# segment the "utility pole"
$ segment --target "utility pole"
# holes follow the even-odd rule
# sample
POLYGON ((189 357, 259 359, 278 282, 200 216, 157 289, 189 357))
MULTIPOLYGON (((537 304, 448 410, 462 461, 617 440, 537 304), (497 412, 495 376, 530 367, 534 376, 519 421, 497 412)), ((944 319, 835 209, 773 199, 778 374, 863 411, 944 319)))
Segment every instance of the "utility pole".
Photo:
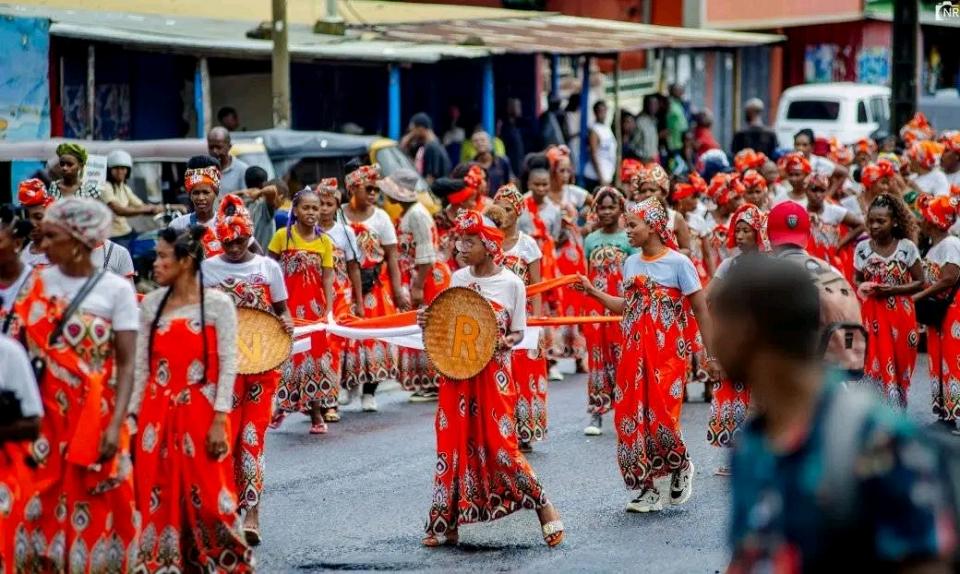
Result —
POLYGON ((273 121, 275 128, 290 128, 291 109, 290 100, 290 62, 288 45, 287 0, 272 0, 272 19, 271 34, 273 42, 272 67, 273 121))
POLYGON ((893 0, 891 101, 889 134, 897 135, 901 126, 908 122, 915 113, 917 101, 917 77, 919 22, 919 0, 893 0))

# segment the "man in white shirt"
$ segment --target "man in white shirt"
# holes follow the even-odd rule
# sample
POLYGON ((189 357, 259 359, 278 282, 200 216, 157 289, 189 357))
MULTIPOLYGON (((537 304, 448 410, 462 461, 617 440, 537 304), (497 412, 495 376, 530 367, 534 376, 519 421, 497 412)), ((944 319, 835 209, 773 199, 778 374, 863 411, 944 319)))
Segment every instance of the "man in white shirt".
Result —
POLYGON ((591 191, 600 185, 610 185, 613 181, 617 158, 617 142, 612 130, 607 123, 607 104, 602 100, 595 103, 593 107, 596 122, 590 128, 588 144, 589 157, 583 175, 585 180, 586 188, 591 191))

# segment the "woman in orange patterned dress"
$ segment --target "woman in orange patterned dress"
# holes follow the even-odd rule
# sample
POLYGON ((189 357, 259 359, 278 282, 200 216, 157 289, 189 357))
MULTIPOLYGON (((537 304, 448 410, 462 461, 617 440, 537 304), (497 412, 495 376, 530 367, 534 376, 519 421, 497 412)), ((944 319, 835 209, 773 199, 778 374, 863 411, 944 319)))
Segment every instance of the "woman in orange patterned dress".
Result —
MULTIPOLYGON (((238 196, 230 194, 222 198, 218 216, 217 233, 225 252, 215 257, 204 260, 202 264, 202 278, 205 286, 218 288, 230 295, 236 307, 247 307, 276 315, 291 331, 292 324, 287 305, 288 296, 282 271, 275 260, 248 251, 254 229, 249 214, 238 196)), ((281 377, 278 369, 255 375, 238 375, 234 389, 234 408, 231 415, 231 424, 234 435, 234 452, 237 487, 240 495, 240 507, 245 510, 243 529, 248 544, 255 546, 260 543, 259 520, 259 506, 263 489, 265 434, 270 421, 276 392, 281 377)))
POLYGON ((710 251, 708 255, 712 260, 714 269, 724 260, 728 258, 733 254, 733 250, 728 247, 728 233, 730 219, 732 215, 740 206, 743 202, 744 187, 738 176, 725 173, 718 173, 711 179, 707 194, 716 206, 716 210, 712 214, 712 221, 709 222, 713 227, 710 233, 709 243, 710 251))
MULTIPOLYGON (((532 442, 544 440, 547 430, 547 361, 545 357, 545 337, 541 336, 540 344, 537 349, 519 349, 512 352, 511 373, 517 387, 515 414, 517 435, 521 452, 532 452, 532 442)), ((506 184, 498 190, 494 199, 496 209, 488 210, 488 214, 505 236, 503 245, 504 253, 502 265, 522 279, 525 285, 540 283, 542 256, 536 241, 530 236, 518 229, 517 221, 525 208, 523 197, 514 184, 506 184)), ((527 310, 535 316, 540 316, 542 309, 541 297, 537 296, 528 301, 527 310)))
POLYGON ((229 414, 233 406, 233 390, 236 377, 236 312, 229 296, 215 289, 204 289, 199 274, 204 254, 202 227, 179 234, 171 227, 160 232, 153 277, 162 287, 148 294, 142 303, 136 362, 135 388, 131 402, 131 416, 136 419, 139 431, 135 449, 135 482, 142 527, 136 571, 148 573, 198 571, 253 572, 252 552, 241 536, 236 485, 230 447, 229 414))
POLYGON ((870 238, 860 242, 855 251, 855 263, 858 292, 863 299, 862 314, 863 323, 869 333, 864 370, 866 382, 873 384, 890 405, 905 409, 907 405, 907 395, 918 352, 919 337, 912 295, 923 288, 923 268, 918 248, 912 239, 917 235, 915 218, 902 201, 893 195, 881 194, 870 206, 867 217, 870 238))
POLYGON ((50 196, 43 182, 38 179, 31 179, 20 182, 18 189, 18 201, 25 211, 26 218, 33 226, 28 242, 20 252, 20 257, 24 264, 37 268, 49 265, 49 261, 41 249, 42 231, 41 224, 47 207, 54 202, 54 198, 50 196))
POLYGON ((828 177, 818 174, 812 174, 806 177, 805 188, 807 200, 806 207, 811 219, 811 232, 807 250, 810 255, 828 262, 846 275, 852 274, 852 257, 847 264, 841 252, 851 243, 856 243, 860 235, 865 229, 861 218, 843 207, 827 199, 826 194, 831 182, 828 177), (847 230, 842 237, 841 230, 847 230))
MULTIPOLYGON (((670 477, 669 505, 684 504, 691 497, 694 468, 679 430, 684 386, 690 367, 690 355, 703 345, 699 338, 690 339, 695 320, 705 339, 711 340, 711 325, 696 269, 688 258, 676 251, 677 245, 667 225, 667 213, 657 197, 627 207, 626 226, 630 244, 642 251, 627 258, 623 267, 625 297, 611 295, 596 287, 588 278, 581 276, 580 283, 583 289, 613 313, 623 315, 622 327, 625 343, 622 360, 618 369, 615 396, 615 425, 618 436, 617 457, 623 479, 628 489, 640 492, 627 506, 627 512, 653 512, 663 509, 663 500, 655 480, 670 477)), ((717 378, 719 370, 716 360, 708 356, 707 363, 713 377, 717 378)))
MULTIPOLYGON (((397 224, 398 246, 398 260, 403 284, 402 288, 414 308, 420 308, 431 303, 438 294, 449 285, 450 271, 445 262, 438 257, 438 234, 433 219, 425 207, 418 202, 415 188, 419 178, 413 170, 401 169, 382 181, 380 187, 385 197, 385 203, 398 204, 401 215, 397 224)), ((425 402, 436 401, 438 394, 439 376, 423 350, 402 347, 398 349, 399 365, 398 379, 404 390, 412 391, 410 402, 425 402)))
POLYGON ((45 364, 40 383, 44 411, 39 438, 31 445, 31 461, 34 466, 34 490, 26 505, 24 526, 17 534, 17 544, 29 549, 15 571, 125 572, 133 569, 139 522, 136 510, 126 414, 132 390, 138 314, 133 284, 122 277, 95 269, 89 256, 96 245, 107 239, 113 215, 103 203, 92 199, 67 198, 50 205, 44 217, 42 247, 52 264, 31 275, 15 307, 31 355, 45 364))
MULTIPOLYGON (((622 267, 624 260, 635 251, 620 224, 625 205, 624 197, 614 187, 601 187, 596 194, 595 209, 598 219, 598 228, 587 236, 585 243, 586 253, 589 269, 588 276, 594 286, 611 295, 623 296, 622 267)), ((602 416, 613 408, 614 393, 617 368, 622 358, 623 336, 619 323, 594 323, 583 326, 589 349, 588 396, 588 410, 592 420, 583 433, 588 436, 602 435, 602 416)), ((588 314, 594 316, 609 316, 610 312, 594 299, 585 297, 584 301, 588 314)))
MULTIPOLYGON (((202 240, 205 252, 205 257, 213 257, 223 252, 221 242, 216 233, 217 215, 217 199, 219 194, 221 173, 218 166, 208 165, 189 169, 184 174, 184 183, 186 191, 194 208, 192 213, 182 214, 170 222, 170 227, 181 232, 185 231, 196 225, 202 225, 206 229, 202 240)), ((216 160, 205 156, 198 156, 191 159, 188 165, 202 165, 216 160)))
POLYGON ((923 219, 921 226, 922 233, 931 240, 932 244, 924 259, 926 288, 913 296, 914 301, 927 297, 936 297, 944 300, 953 297, 940 326, 927 326, 927 348, 929 356, 929 371, 932 387, 933 412, 939 420, 950 425, 956 432, 960 433, 960 299, 956 295, 957 284, 960 280, 960 239, 948 232, 956 222, 958 200, 953 197, 935 197, 921 194, 918 204, 923 219))
MULTIPOLYGON (((351 199, 341 212, 341 222, 351 227, 357 238, 363 293, 364 317, 381 317, 410 309, 409 300, 401 291, 401 278, 398 264, 396 231, 388 214, 376 205, 380 178, 379 166, 363 166, 346 175, 346 186, 351 199)), ((364 412, 377 412, 375 393, 380 381, 395 378, 397 374, 396 348, 376 339, 361 341, 349 341, 343 370, 344 384, 353 399, 358 391, 362 392, 361 407, 364 412)))
MULTIPOLYGON (((269 256, 280 263, 288 293, 288 307, 294 319, 311 322, 326 321, 331 308, 328 302, 333 302, 333 245, 331 239, 319 227, 320 196, 317 192, 308 187, 294 195, 287 227, 276 232, 268 247, 269 256)), ((271 422, 271 428, 278 428, 287 413, 300 412, 309 414, 311 421, 310 434, 325 434, 328 430, 324 415, 327 411, 337 408, 340 383, 340 355, 337 348, 331 346, 326 331, 321 331, 310 334, 311 346, 309 350, 291 356, 281 368, 282 375, 277 392, 277 411, 271 422)))
MULTIPOLYGON (((457 222, 457 249, 465 266, 453 273, 451 285, 474 289, 490 302, 496 313, 501 338, 493 358, 479 374, 465 381, 442 378, 436 418, 437 458, 432 502, 422 543, 429 547, 458 544, 460 525, 498 519, 524 508, 537 510, 544 539, 550 547, 560 544, 564 539, 563 525, 528 462, 520 452, 514 430, 513 407, 514 392, 510 366, 511 348, 522 340, 526 321, 526 302, 524 282, 501 266, 503 233, 476 211, 462 213, 457 222)), ((425 310, 418 318, 422 327, 426 320, 425 310)))

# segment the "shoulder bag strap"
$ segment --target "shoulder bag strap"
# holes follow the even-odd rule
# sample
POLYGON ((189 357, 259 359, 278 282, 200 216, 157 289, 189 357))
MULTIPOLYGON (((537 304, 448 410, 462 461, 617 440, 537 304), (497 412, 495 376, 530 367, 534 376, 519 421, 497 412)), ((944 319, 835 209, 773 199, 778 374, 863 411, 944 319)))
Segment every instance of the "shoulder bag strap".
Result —
POLYGON ((104 257, 104 261, 102 266, 102 270, 105 271, 108 269, 109 262, 113 252, 115 244, 112 242, 108 242, 109 246, 106 252, 104 257))

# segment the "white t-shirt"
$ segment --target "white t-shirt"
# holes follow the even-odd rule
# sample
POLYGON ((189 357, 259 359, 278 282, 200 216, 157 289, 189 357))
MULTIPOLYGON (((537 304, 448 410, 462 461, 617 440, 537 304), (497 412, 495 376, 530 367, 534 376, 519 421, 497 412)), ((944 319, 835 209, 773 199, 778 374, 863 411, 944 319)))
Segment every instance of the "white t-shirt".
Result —
POLYGON ((568 184, 563 186, 562 194, 563 201, 572 205, 578 212, 582 209, 590 192, 576 185, 568 184))
POLYGON ((910 179, 925 193, 937 196, 948 196, 950 193, 950 184, 946 176, 940 168, 935 168, 929 172, 921 175, 913 174, 910 179))
POLYGON ((28 244, 20 253, 21 262, 32 267, 45 266, 50 264, 46 254, 42 252, 33 252, 28 244))
POLYGON ((840 201, 840 205, 848 211, 857 215, 863 219, 864 215, 857 195, 845 196, 840 201))
POLYGON ((498 273, 490 277, 476 277, 472 272, 470 266, 456 270, 452 275, 451 286, 457 286, 473 288, 483 295, 486 299, 494 301, 508 312, 510 317, 510 332, 523 332, 526 327, 526 290, 522 281, 518 276, 504 268, 498 273))
POLYGON ((359 255, 359 250, 355 233, 350 227, 346 226, 337 220, 332 227, 325 233, 330 237, 336 248, 343 251, 343 261, 355 261, 359 255))
POLYGON ((645 260, 640 252, 630 255, 623 263, 623 276, 625 284, 630 283, 635 276, 642 275, 647 276, 659 285, 670 288, 678 288, 685 296, 690 295, 702 289, 699 277, 696 269, 689 258, 674 250, 668 250, 666 254, 652 261, 645 260))
MULTIPOLYGON (((139 313, 137 300, 133 286, 129 280, 107 271, 79 306, 82 311, 110 321, 113 331, 137 331, 139 327, 139 313)), ((73 299, 87 281, 87 277, 71 277, 64 274, 55 265, 39 270, 47 295, 69 301, 73 299)))
POLYGON ((948 235, 937 244, 930 248, 926 255, 926 260, 935 264, 941 268, 947 264, 953 264, 960 267, 960 238, 948 235))
POLYGON ((134 276, 135 271, 130 253, 126 248, 111 241, 107 240, 104 244, 94 249, 91 253, 91 261, 94 267, 98 269, 105 269, 114 273, 120 276, 130 278, 134 276), (105 258, 109 253, 109 258, 105 263, 105 258))
POLYGON ((542 253, 536 241, 529 235, 521 231, 518 234, 518 240, 509 250, 504 253, 507 256, 514 256, 518 257, 528 265, 542 258, 542 253))
POLYGON ((948 174, 944 173, 947 179, 948 183, 952 186, 960 186, 960 170, 956 171, 956 172, 948 174))
MULTIPOLYGON (((204 287, 219 287, 234 296, 238 295, 235 287, 240 284, 264 288, 270 299, 269 304, 279 303, 288 300, 288 295, 284 281, 282 269, 277 262, 270 258, 255 254, 249 261, 241 263, 232 263, 225 260, 221 254, 211 258, 205 259, 202 264, 204 287)), ((259 308, 261 305, 253 305, 259 308)))
POLYGON ((691 231, 697 235, 702 236, 708 235, 711 231, 705 218, 701 215, 695 212, 688 212, 686 215, 686 221, 691 231))
POLYGON ((399 227, 401 233, 411 233, 415 247, 414 263, 418 265, 432 264, 438 259, 434 243, 434 236, 433 229, 435 225, 432 217, 423 205, 417 202, 410 207, 400 220, 399 227))
POLYGON ((12 391, 19 401, 22 415, 27 418, 39 417, 43 415, 42 401, 30 362, 26 352, 18 342, 5 335, 0 335, 0 365, 4 365, 0 372, 0 390, 12 391))
POLYGON ((598 137, 597 159, 599 164, 600 174, 598 175, 589 156, 589 149, 584 151, 588 155, 583 174, 586 178, 594 180, 612 182, 616 168, 617 148, 617 142, 612 130, 608 125, 596 123, 589 129, 598 137))
POLYGON ((373 214, 365 220, 360 223, 369 228, 379 236, 380 244, 385 246, 396 245, 398 241, 395 228, 392 221, 387 213, 382 208, 375 208, 373 214))
POLYGON ((0 285, 0 310, 7 311, 11 309, 19 294, 23 285, 26 281, 33 269, 30 265, 24 265, 22 272, 12 283, 6 286, 0 285))
POLYGON ((881 278, 867 277, 867 281, 877 281, 884 278, 883 284, 898 284, 894 281, 886 281, 892 274, 891 264, 899 265, 904 269, 910 269, 920 258, 920 254, 916 245, 908 239, 900 239, 895 249, 891 255, 885 257, 873 249, 870 239, 864 239, 858 243, 855 250, 854 268, 861 273, 869 267, 875 270, 882 269, 885 276, 881 278))
POLYGON ((818 214, 823 224, 835 226, 843 222, 848 212, 847 208, 831 203, 824 203, 822 213, 818 214))

